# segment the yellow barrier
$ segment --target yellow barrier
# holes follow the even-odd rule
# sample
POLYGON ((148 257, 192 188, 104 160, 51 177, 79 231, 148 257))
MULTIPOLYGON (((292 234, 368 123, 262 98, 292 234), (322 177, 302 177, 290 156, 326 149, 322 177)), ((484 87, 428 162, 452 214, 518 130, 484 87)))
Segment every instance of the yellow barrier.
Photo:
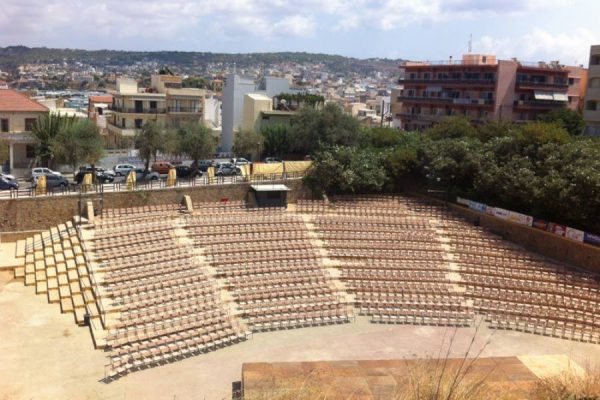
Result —
POLYGON ((241 174, 243 177, 247 177, 250 175, 251 169, 250 165, 246 164, 247 165, 241 165, 239 166, 241 173, 241 174))
POLYGON ((284 170, 283 163, 258 163, 253 165, 253 175, 260 175, 279 174, 283 174, 284 170))
POLYGON ((127 178, 126 182, 128 191, 129 190, 133 190, 136 184, 136 174, 135 170, 131 170, 128 175, 127 178))
POLYGON ((46 193, 46 186, 47 188, 46 181, 46 176, 41 176, 37 178, 36 189, 36 195, 45 195, 46 193))
POLYGON ((170 168, 168 172, 168 175, 166 185, 169 187, 175 186, 176 182, 176 169, 174 168, 170 168))
POLYGON ((81 188, 83 192, 87 192, 90 189, 93 182, 92 175, 91 173, 86 173, 83 178, 82 186, 81 188))
POLYGON ((312 167, 312 161, 287 161, 283 164, 285 164, 285 172, 288 173, 303 173, 305 172, 312 167))

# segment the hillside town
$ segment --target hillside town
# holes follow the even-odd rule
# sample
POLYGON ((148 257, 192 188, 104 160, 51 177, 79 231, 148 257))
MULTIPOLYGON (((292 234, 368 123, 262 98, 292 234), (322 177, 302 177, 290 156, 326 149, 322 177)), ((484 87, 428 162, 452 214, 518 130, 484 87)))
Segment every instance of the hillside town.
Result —
MULTIPOLYGON (((493 55, 466 54, 460 60, 428 61, 396 61, 394 69, 373 70, 368 73, 332 71, 323 63, 315 62, 302 63, 282 62, 270 65, 252 65, 241 68, 233 64, 213 63, 191 69, 202 75, 186 74, 191 68, 161 66, 158 61, 140 61, 130 65, 95 65, 81 61, 43 64, 30 63, 17 66, 13 71, 0 71, 0 87, 9 91, 0 93, 5 97, 14 91, 31 99, 29 109, 22 105, 32 118, 46 112, 89 119, 97 124, 108 150, 130 150, 136 130, 151 118, 175 127, 193 119, 209 127, 217 141, 216 153, 232 153, 235 135, 240 129, 259 130, 268 125, 282 124, 288 125, 303 100, 290 103, 280 95, 315 95, 323 99, 322 104, 335 104, 368 127, 382 126, 409 131, 426 129, 436 121, 453 116, 464 117, 476 124, 492 120, 508 120, 516 122, 536 121, 541 115, 557 109, 566 108, 583 114, 587 122, 586 134, 598 135, 596 63, 598 59, 598 47, 592 47, 588 74, 588 65, 568 66, 557 61, 532 63, 518 60, 499 60, 493 55)), ((13 134, 10 159, 5 161, 5 171, 21 175, 34 164, 33 151, 26 142, 27 122, 4 120, 2 132, 13 134)), ((8 103, 0 113, 13 111, 8 103)))

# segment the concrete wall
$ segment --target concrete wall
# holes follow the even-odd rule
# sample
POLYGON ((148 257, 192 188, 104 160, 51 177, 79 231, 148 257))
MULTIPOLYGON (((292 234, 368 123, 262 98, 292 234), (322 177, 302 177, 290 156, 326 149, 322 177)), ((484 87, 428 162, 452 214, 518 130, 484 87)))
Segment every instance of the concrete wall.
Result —
POLYGON ((479 221, 479 225, 486 228, 508 240, 535 252, 542 254, 550 258, 561 261, 595 271, 600 273, 600 248, 561 237, 548 232, 507 221, 482 213, 471 210, 455 204, 448 204, 448 207, 471 222, 479 221))
MULTIPOLYGON (((75 215, 79 214, 80 196, 58 196, 54 197, 25 198, 0 200, 0 235, 4 236, 6 232, 12 232, 47 229, 69 220, 75 215)), ((246 200, 250 189, 250 183, 240 184, 205 186, 130 192, 104 193, 103 204, 104 208, 119 208, 152 205, 180 203, 185 195, 190 195, 193 203, 206 202, 217 202, 224 198, 232 200, 246 200)), ((311 192, 303 186, 301 180, 280 182, 293 189, 288 193, 288 202, 294 202, 299 198, 311 198, 311 192)), ((100 208, 100 195, 90 195, 81 197, 82 211, 86 202, 92 200, 95 208, 100 208)))

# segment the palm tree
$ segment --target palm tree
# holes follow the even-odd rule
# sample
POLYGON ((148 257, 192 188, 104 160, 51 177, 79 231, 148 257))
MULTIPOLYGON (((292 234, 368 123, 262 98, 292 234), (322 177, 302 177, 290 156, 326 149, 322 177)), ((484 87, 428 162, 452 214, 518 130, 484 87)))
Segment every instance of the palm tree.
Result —
POLYGON ((70 125, 75 121, 75 117, 69 117, 65 115, 49 113, 39 117, 33 127, 32 132, 37 140, 36 149, 36 156, 40 158, 42 165, 49 168, 54 159, 54 155, 52 149, 53 141, 64 127, 70 125))

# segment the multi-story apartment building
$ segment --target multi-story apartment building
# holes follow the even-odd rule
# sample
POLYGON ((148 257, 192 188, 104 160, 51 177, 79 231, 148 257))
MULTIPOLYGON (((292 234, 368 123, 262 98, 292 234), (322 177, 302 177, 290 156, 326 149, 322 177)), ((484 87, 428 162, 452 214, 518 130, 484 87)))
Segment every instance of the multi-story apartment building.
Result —
POLYGON ((203 123, 204 119, 203 113, 204 109, 205 91, 201 89, 182 88, 182 80, 181 76, 163 75, 152 75, 150 88, 139 88, 136 80, 125 78, 118 78, 116 91, 112 92, 113 100, 111 107, 112 114, 107 124, 109 136, 108 141, 118 147, 128 144, 137 130, 142 128, 145 123, 152 120, 169 127, 177 127, 187 122, 193 121, 203 123))
POLYGON ((578 109, 580 100, 580 85, 583 74, 580 67, 569 69, 556 62, 548 63, 525 63, 514 60, 497 60, 494 55, 464 55, 462 61, 452 61, 428 63, 407 62, 404 66, 404 77, 400 81, 404 88, 392 98, 392 108, 395 113, 393 118, 402 119, 401 128, 408 130, 420 130, 425 129, 446 116, 463 116, 475 123, 479 123, 490 120, 511 120, 517 122, 536 120, 541 114, 557 108, 570 107, 578 109), (577 75, 577 88, 571 90, 571 104, 569 100, 569 74, 573 77, 572 86, 575 86, 575 75, 577 75))
POLYGON ((585 99, 584 112, 583 114, 586 125, 585 132, 587 135, 600 136, 600 45, 596 45, 591 47, 589 64, 587 89, 585 99))
POLYGON ((11 89, 0 89, 0 138, 8 142, 9 148, 9 158, 3 168, 18 176, 24 176, 35 160, 35 150, 34 146, 36 142, 31 132, 38 118, 49 113, 49 109, 23 94, 11 89))

